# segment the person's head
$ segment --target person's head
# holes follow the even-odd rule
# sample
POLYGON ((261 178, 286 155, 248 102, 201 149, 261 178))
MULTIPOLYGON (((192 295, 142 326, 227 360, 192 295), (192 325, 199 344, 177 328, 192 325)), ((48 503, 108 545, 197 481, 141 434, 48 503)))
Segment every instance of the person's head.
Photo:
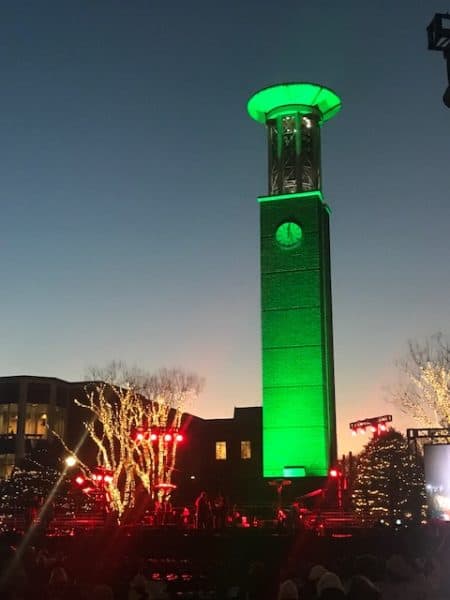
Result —
POLYGON ((316 585, 319 580, 327 571, 327 569, 322 565, 318 564, 311 567, 307 577, 308 581, 316 585))
POLYGON ((319 595, 320 600, 345 600, 346 598, 345 592, 335 588, 328 588, 322 592, 320 596, 319 595))
POLYGON ((357 575, 352 577, 349 583, 347 595, 347 600, 378 600, 381 598, 381 594, 377 587, 366 577, 361 575, 357 575))
POLYGON ((379 580, 381 575, 381 570, 379 561, 375 555, 366 554, 355 557, 353 568, 353 573, 356 575, 362 575, 373 581, 379 580))
POLYGON ((89 600, 114 600, 114 596, 112 588, 110 586, 103 584, 98 584, 93 587, 90 596, 89 600))
POLYGON ((344 588, 340 579, 335 573, 329 572, 325 572, 320 578, 317 583, 317 593, 318 597, 322 600, 339 600, 345 598, 345 593, 344 588))
POLYGON ((317 583, 320 578, 327 570, 323 565, 317 564, 310 568, 305 575, 305 582, 304 587, 307 597, 312 596, 310 595, 316 596, 317 588, 317 583))
POLYGON ((52 585, 56 585, 67 584, 68 582, 68 577, 67 573, 63 567, 59 566, 57 566, 52 569, 49 580, 49 584, 52 585))
POLYGON ((397 554, 393 554, 386 562, 386 571, 390 579, 393 581, 401 582, 410 580, 413 576, 413 572, 411 568, 406 561, 401 555, 397 554))
POLYGON ((258 577, 262 576, 265 572, 265 567, 263 562, 259 561, 254 561, 249 564, 248 574, 253 577, 258 577))
POLYGON ((281 583, 279 590, 278 596, 278 600, 299 600, 299 595, 297 586, 293 580, 287 579, 281 583))
POLYGON ((130 588, 134 590, 139 593, 145 593, 148 587, 148 582, 144 575, 140 573, 139 573, 131 580, 130 584, 130 588))

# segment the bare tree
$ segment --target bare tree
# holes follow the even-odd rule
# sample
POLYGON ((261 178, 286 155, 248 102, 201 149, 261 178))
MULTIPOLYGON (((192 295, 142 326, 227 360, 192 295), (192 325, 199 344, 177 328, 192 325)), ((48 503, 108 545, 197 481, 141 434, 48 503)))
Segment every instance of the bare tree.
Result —
POLYGON ((437 427, 450 427, 450 344, 447 338, 439 332, 422 342, 410 341, 408 345, 408 356, 398 364, 404 378, 393 395, 393 399, 403 412, 408 414, 414 418, 420 426, 437 427))
MULTIPOLYGON (((91 417, 84 422, 87 434, 97 448, 97 466, 104 468, 110 475, 107 491, 111 507, 120 517, 126 508, 134 507, 136 496, 136 485, 139 480, 144 488, 153 498, 161 484, 170 484, 178 447, 177 435, 181 425, 182 415, 186 407, 193 403, 200 393, 203 383, 197 375, 186 373, 179 369, 163 369, 153 375, 136 368, 130 368, 120 362, 112 362, 104 368, 90 369, 89 377, 93 382, 86 386, 86 398, 74 400, 77 405, 85 409, 91 417)), ((88 477, 92 479, 95 474, 92 466, 81 464, 88 477)))

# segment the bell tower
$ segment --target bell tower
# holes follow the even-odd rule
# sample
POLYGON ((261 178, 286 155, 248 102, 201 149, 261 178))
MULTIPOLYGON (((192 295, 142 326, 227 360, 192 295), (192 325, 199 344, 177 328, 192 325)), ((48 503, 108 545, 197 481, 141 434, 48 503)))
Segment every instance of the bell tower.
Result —
POLYGON ((336 457, 336 438, 329 231, 329 210, 321 193, 321 126, 341 109, 341 100, 331 89, 313 83, 288 83, 268 87, 254 94, 248 102, 249 116, 266 126, 268 137, 268 195, 259 197, 260 209, 263 406, 263 476, 272 478, 325 476, 336 457))

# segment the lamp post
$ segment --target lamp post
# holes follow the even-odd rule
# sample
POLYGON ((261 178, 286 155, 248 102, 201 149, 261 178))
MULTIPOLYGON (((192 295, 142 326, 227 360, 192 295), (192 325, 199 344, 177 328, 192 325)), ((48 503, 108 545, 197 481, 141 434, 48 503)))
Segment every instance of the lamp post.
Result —
POLYGON ((170 480, 170 476, 175 464, 175 455, 178 445, 184 441, 184 435, 180 432, 178 428, 162 426, 152 426, 144 424, 132 430, 131 435, 137 445, 147 445, 152 446, 156 460, 155 470, 157 474, 154 489, 157 490, 159 496, 161 496, 161 488, 156 487, 162 485, 171 484, 170 480))
POLYGON ((336 480, 336 485, 337 495, 336 493, 337 501, 337 505, 339 510, 343 510, 343 489, 347 489, 347 482, 345 474, 340 468, 332 468, 329 472, 329 476, 332 480, 336 480))
POLYGON ((106 520, 107 513, 109 512, 109 499, 108 488, 113 479, 112 471, 102 466, 97 466, 94 471, 92 477, 96 487, 97 492, 100 497, 100 502, 103 515, 104 519, 106 520))
POLYGON ((155 488, 160 496, 161 500, 161 526, 166 524, 167 513, 170 508, 170 494, 178 487, 174 484, 165 482, 162 482, 155 485, 155 488))
POLYGON ((276 487, 277 495, 277 511, 279 511, 282 507, 282 494, 284 487, 290 486, 292 483, 292 481, 287 479, 274 479, 276 480, 271 480, 267 483, 271 486, 276 487))
POLYGON ((443 56, 446 61, 447 69, 448 86, 443 96, 443 103, 450 109, 450 13, 436 13, 427 28, 428 42, 428 49, 442 52, 443 56))
POLYGON ((73 482, 83 493, 93 498, 95 502, 99 505, 104 519, 106 520, 106 516, 109 511, 110 504, 109 487, 113 480, 113 472, 109 469, 98 464, 93 470, 91 476, 86 476, 84 473, 80 472, 74 477, 73 482))

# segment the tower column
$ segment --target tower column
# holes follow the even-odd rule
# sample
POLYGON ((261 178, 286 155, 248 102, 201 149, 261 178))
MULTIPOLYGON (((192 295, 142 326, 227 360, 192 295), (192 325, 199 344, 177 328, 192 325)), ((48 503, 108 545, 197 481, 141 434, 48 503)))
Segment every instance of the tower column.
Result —
POLYGON ((320 138, 322 124, 340 110, 341 102, 337 95, 326 87, 308 83, 291 83, 265 88, 250 98, 247 108, 250 116, 268 127, 269 191, 267 196, 260 197, 262 360, 263 388, 263 477, 326 476, 330 465, 336 459, 336 438, 329 235, 329 209, 324 203, 321 191, 320 138))

